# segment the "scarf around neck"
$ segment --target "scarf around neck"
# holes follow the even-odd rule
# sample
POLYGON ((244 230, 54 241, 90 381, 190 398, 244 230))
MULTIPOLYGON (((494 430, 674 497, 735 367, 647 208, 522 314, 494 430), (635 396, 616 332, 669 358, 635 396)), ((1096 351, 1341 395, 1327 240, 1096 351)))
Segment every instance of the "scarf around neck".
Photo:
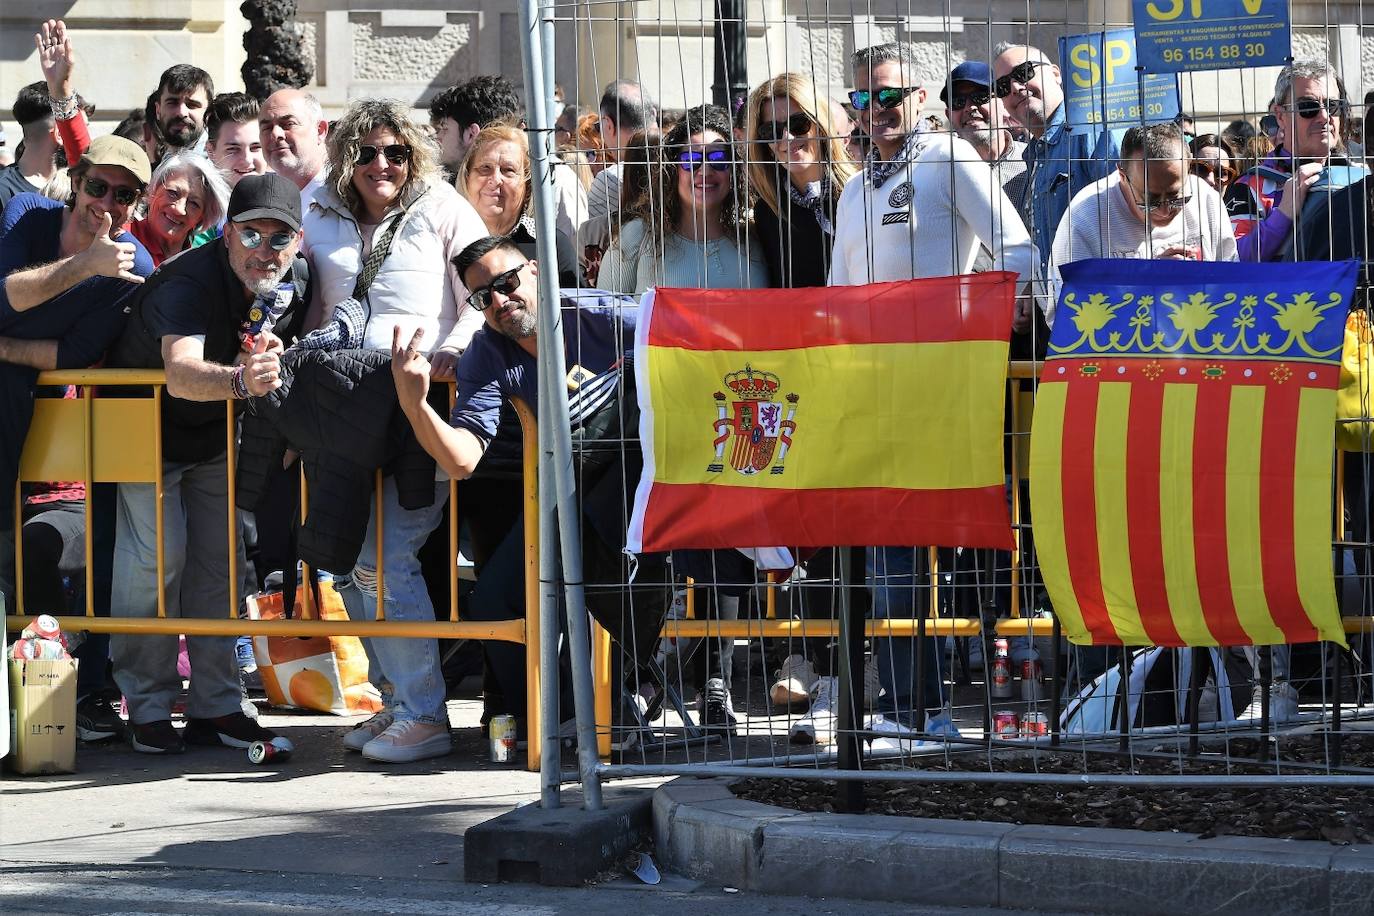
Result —
POLYGON ((897 154, 890 159, 884 160, 879 157, 879 151, 876 145, 870 150, 865 166, 873 189, 879 189, 894 174, 900 169, 914 161, 925 142, 925 127, 919 124, 914 130, 908 134, 897 154))
POLYGON ((808 183, 804 190, 799 190, 791 180, 784 177, 793 205, 810 210, 825 235, 834 235, 834 228, 827 210, 827 205, 831 196, 832 186, 830 176, 826 172, 821 180, 808 183))

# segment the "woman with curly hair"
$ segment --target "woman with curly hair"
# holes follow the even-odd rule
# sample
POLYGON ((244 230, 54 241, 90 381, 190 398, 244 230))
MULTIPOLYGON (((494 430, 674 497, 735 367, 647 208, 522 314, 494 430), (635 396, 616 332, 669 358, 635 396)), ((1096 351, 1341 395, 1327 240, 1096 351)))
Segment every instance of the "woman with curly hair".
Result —
MULTIPOLYGON (((473 205, 491 235, 509 237, 529 259, 536 259, 535 241, 536 225, 533 216, 533 189, 527 141, 525 132, 507 124, 494 124, 482 129, 475 138, 458 170, 455 184, 461 194, 473 205)), ((577 261, 572 241, 564 232, 555 232, 559 285, 567 287, 577 286, 577 261)))
MULTIPOLYGON (((325 183, 315 195, 304 218, 305 246, 314 273, 312 315, 333 314, 329 321, 297 346, 320 349, 358 348, 390 351, 395 332, 406 342, 419 330, 436 377, 452 377, 457 358, 483 320, 480 313, 461 306, 467 295, 451 259, 488 231, 475 210, 440 175, 436 147, 410 119, 407 105, 399 101, 367 99, 354 102, 329 133, 325 183)), ((385 709, 344 737, 344 746, 380 762, 406 762, 448 754, 451 744, 436 640, 384 638, 365 641, 375 681, 385 681, 385 709)), ((380 521, 375 503, 363 546, 351 574, 335 582, 352 619, 373 619, 376 610, 378 537, 382 538, 385 613, 388 620, 433 620, 433 606, 415 553, 439 523, 449 494, 447 480, 436 482, 432 506, 411 510, 400 506, 394 477, 385 478, 380 521)))
POLYGON ((664 137, 661 157, 653 170, 636 218, 626 224, 602 260, 598 282, 602 288, 635 295, 652 286, 711 288, 760 288, 768 286, 767 270, 758 238, 746 231, 746 202, 735 178, 739 171, 731 138, 732 129, 728 114, 716 106, 705 106, 691 109, 664 137))
POLYGON ((754 211, 755 225, 768 267, 770 286, 787 288, 825 285, 830 264, 836 205, 844 185, 859 169, 846 152, 846 138, 833 122, 834 105, 818 92, 809 78, 789 71, 764 82, 754 90, 748 101, 746 129, 749 190, 758 199, 754 211))

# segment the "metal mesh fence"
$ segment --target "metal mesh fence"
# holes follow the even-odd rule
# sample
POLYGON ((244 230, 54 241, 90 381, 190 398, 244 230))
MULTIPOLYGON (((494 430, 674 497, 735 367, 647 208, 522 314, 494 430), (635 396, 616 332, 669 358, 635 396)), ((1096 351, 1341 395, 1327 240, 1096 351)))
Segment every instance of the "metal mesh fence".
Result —
MULTIPOLYGON (((625 558, 614 539, 584 547, 587 601, 616 637, 593 636, 603 776, 771 768, 822 776, 836 768, 935 780, 939 771, 1031 780, 1125 772, 1190 778, 1364 775, 1369 764, 1360 731, 1370 717, 1368 455, 1337 452, 1331 563, 1351 645, 1195 648, 1075 647, 1064 641, 1038 566, 1028 495, 1027 452, 1053 279, 1037 267, 1027 292, 1037 317, 1012 343, 1005 421, 1007 491, 1017 543, 1014 552, 952 547, 791 549, 783 562, 723 549, 625 558)), ((988 186, 1007 188, 996 166, 1044 136, 1032 109, 994 84, 988 124, 964 120, 940 98, 951 71, 966 61, 990 63, 1011 44, 1041 47, 1056 82, 1101 73, 1105 58, 1078 70, 1058 56, 1060 38, 1132 27, 1130 5, 1119 3, 666 2, 622 3, 587 0, 542 4, 558 40, 555 71, 583 117, 563 134, 562 163, 577 165, 589 199, 575 242, 590 285, 636 297, 655 285, 729 288, 748 309, 750 288, 808 285, 804 277, 833 278, 838 252, 781 247, 764 224, 799 225, 815 214, 779 159, 805 138, 829 182, 860 172, 882 123, 853 107, 854 51, 885 42, 905 43, 924 97, 918 126, 934 135, 994 135, 990 145, 957 146, 991 164, 988 186)), ((1277 67, 1207 70, 1179 76, 1180 124, 1197 138, 1188 170, 1199 179, 1244 177, 1313 122, 1288 106, 1272 107, 1277 67)), ((959 273, 1008 265, 1008 224, 1024 224, 1040 253, 1053 241, 1035 228, 1046 199, 1033 191, 993 196, 992 233, 980 232, 958 208, 916 214, 949 251, 879 251, 876 233, 859 232, 869 276, 895 258, 917 276, 934 260, 959 273)), ((1291 58, 1328 60, 1348 106, 1330 129, 1340 136, 1335 161, 1362 169, 1367 34, 1360 5, 1295 4, 1291 58)), ((617 474, 619 522, 623 533, 639 466, 632 390, 620 400, 621 435, 601 439, 623 450, 609 470, 574 441, 580 498, 587 500, 617 474)), ((1293 231, 1345 232, 1336 214, 1300 211, 1293 231)), ((1103 250, 1120 257, 1157 256, 1148 224, 1144 249, 1113 251, 1112 226, 1103 227, 1103 250)), ((1088 187, 1071 166, 1065 200, 1088 187)), ((1074 131, 1098 131, 1099 114, 1066 125, 1074 131)), ((1145 121, 1137 108, 1119 126, 1145 121)), ((1115 155, 1097 177, 1115 172, 1115 155)))

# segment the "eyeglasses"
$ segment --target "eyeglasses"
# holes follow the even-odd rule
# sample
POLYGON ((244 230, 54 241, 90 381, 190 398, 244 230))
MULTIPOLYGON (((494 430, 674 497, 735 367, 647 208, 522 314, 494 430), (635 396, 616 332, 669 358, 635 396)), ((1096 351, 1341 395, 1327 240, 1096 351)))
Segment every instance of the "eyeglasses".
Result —
POLYGON ((360 145, 356 163, 361 166, 368 166, 379 154, 384 156, 388 162, 394 165, 401 165, 410 161, 413 151, 411 146, 403 144, 392 144, 381 147, 366 145, 360 145))
POLYGON ((1332 117, 1345 117, 1348 113, 1349 106, 1345 100, 1338 98, 1326 98, 1304 97, 1297 99, 1293 106, 1288 106, 1286 110, 1293 112, 1305 120, 1315 119, 1323 109, 1332 117))
POLYGON ((875 91, 865 90, 856 90, 848 93, 848 97, 853 107, 858 111, 868 110, 874 104, 881 109, 890 109, 898 106, 911 94, 919 90, 920 86, 908 87, 883 87, 875 91))
MULTIPOLYGON (((92 177, 85 177, 83 187, 84 193, 95 199, 104 199, 112 187, 108 182, 92 177)), ((139 195, 139 190, 127 186, 115 185, 113 189, 115 202, 119 205, 124 206, 132 205, 137 199, 139 195)))
POLYGON ((758 128, 759 140, 765 143, 773 143, 785 139, 785 133, 797 138, 808 136, 811 132, 815 123, 811 117, 804 113, 799 112, 791 115, 784 121, 777 121, 761 122, 758 128))
POLYGON ((688 173, 704 165, 718 172, 728 171, 731 165, 726 149, 713 149, 704 152, 698 151, 685 150, 679 153, 678 158, 681 170, 688 173))
POLYGON ((256 249, 266 239, 268 245, 272 250, 280 252, 288 248, 294 239, 294 234, 289 232, 278 232, 265 237, 260 231, 247 227, 240 227, 238 231, 240 243, 248 250, 256 249))
POLYGON ((1013 68, 1010 72, 996 80, 993 89, 998 98, 1004 98, 1012 92, 1012 83, 1016 82, 1024 86, 1035 77, 1036 68, 1048 65, 1043 61, 1026 61, 1013 68))
POLYGON ((970 105, 977 107, 989 104, 991 100, 991 94, 986 90, 980 90, 969 93, 953 95, 949 103, 949 110, 954 111, 961 111, 966 107, 970 105))
POLYGON ((1218 167, 1212 164, 1204 162, 1195 162, 1191 167, 1192 174, 1205 180, 1211 180, 1214 176, 1217 184, 1228 184, 1237 178, 1237 172, 1230 167, 1218 167))
POLYGON ((1178 212, 1185 208, 1191 200, 1191 195, 1187 195, 1166 198, 1161 195, 1142 195, 1125 176, 1123 171, 1122 176, 1122 181, 1130 187, 1137 208, 1143 212, 1159 211, 1178 212))
POLYGON ((499 292, 503 295, 508 296, 521 286, 519 274, 526 264, 522 264, 499 274, 489 283, 470 292, 466 300, 467 304, 476 311, 483 312, 491 305, 492 296, 494 292, 499 292))

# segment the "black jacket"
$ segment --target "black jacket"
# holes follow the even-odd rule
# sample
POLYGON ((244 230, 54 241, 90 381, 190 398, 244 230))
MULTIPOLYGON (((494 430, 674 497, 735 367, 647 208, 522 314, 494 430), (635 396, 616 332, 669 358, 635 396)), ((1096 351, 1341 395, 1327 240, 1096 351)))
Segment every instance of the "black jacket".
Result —
MULTIPOLYGON (((781 217, 760 200, 754 208, 755 229, 761 245, 768 271, 770 287, 778 288, 822 287, 826 285, 832 257, 833 237, 824 233, 813 212, 802 206, 793 204, 784 183, 781 187, 783 195, 778 204, 784 213, 781 217)), ((836 202, 831 199, 826 207, 833 226, 836 202)), ((781 181, 788 181, 784 174, 781 181)))
MULTIPOLYGON (((246 290, 229 265, 223 237, 182 254, 162 265, 130 301, 128 322, 108 361, 109 367, 162 369, 161 336, 149 314, 152 296, 176 296, 175 303, 202 316, 206 330, 204 360, 230 366, 240 352, 240 331, 253 303, 246 298, 246 290)), ((223 401, 203 402, 174 398, 163 388, 161 410, 164 460, 179 462, 209 461, 224 453, 226 442, 226 407, 223 401)), ((288 345, 300 331, 309 295, 309 270, 304 258, 296 257, 289 278, 295 289, 292 303, 276 322, 272 331, 288 345)))
POLYGON ((343 574, 352 570, 359 556, 369 519, 376 468, 395 476, 400 506, 411 510, 434 504, 435 461, 422 449, 397 401, 388 352, 369 350, 288 350, 282 360, 282 387, 254 402, 256 409, 243 419, 237 474, 237 506, 250 511, 256 507, 274 468, 280 468, 284 450, 289 447, 302 453, 308 487, 308 513, 299 537, 299 557, 315 568, 343 574))

